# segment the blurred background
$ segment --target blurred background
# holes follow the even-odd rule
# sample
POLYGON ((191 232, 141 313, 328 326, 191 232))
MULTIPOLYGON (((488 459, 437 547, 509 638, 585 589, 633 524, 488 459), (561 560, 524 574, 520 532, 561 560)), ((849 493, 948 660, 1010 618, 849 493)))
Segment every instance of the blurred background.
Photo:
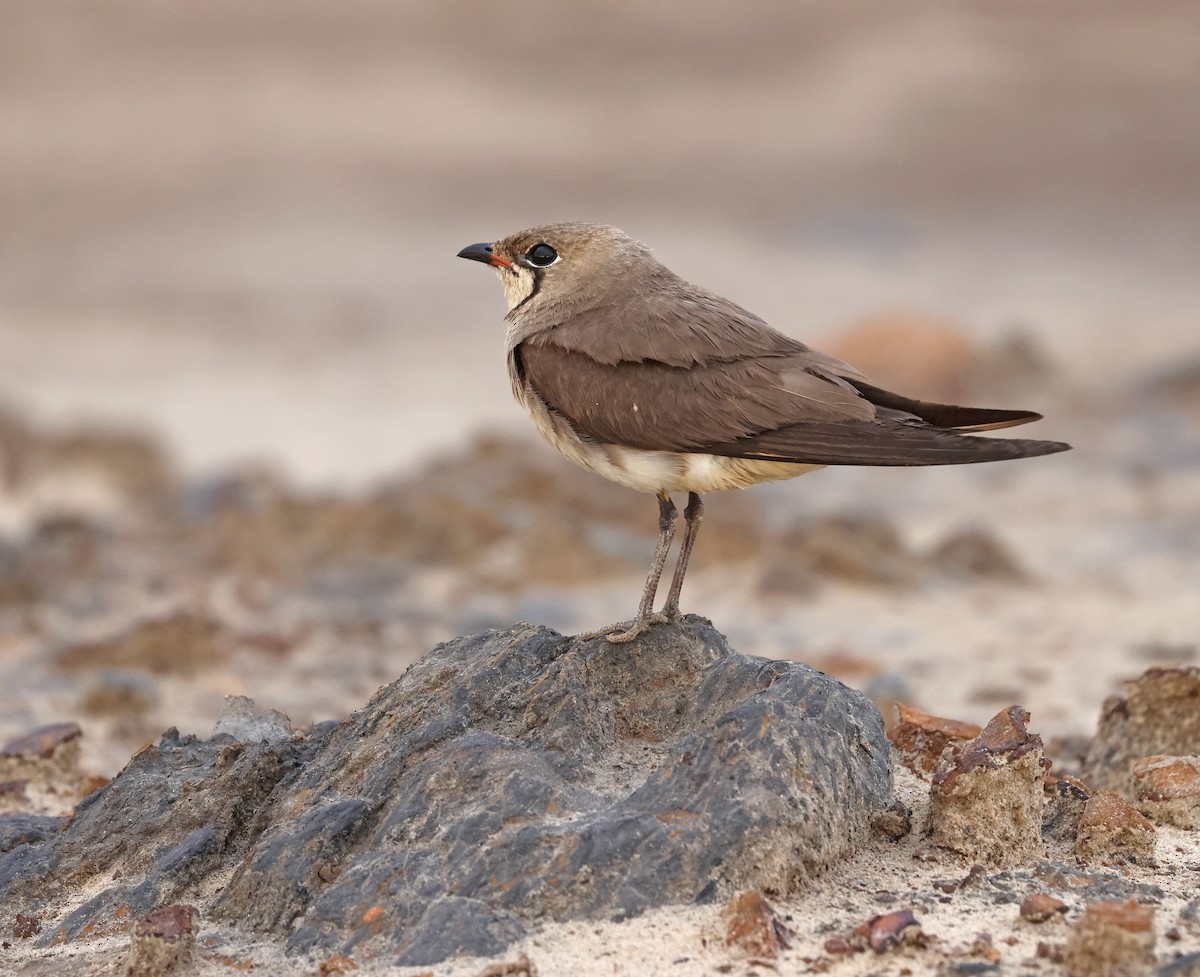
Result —
POLYGON ((612 222, 645 241, 676 271, 745 305, 778 327, 913 393, 1042 410, 1049 416, 1029 436, 1075 440, 1071 455, 975 471, 837 472, 713 502, 685 603, 715 619, 742 651, 818 659, 926 706, 979 720, 1019 696, 1049 728, 1074 734, 1136 661, 1188 660, 1195 652, 1200 545, 1200 7, 1191 2, 742 4, 708 2, 525 4, 209 0, 205 3, 6 1, 0 9, 0 397, 0 730, 17 731, 53 717, 91 715, 99 767, 169 722, 201 730, 227 691, 246 691, 306 722, 343 712, 437 639, 524 616, 568 629, 631 613, 653 538, 654 504, 579 476, 529 435, 504 373, 502 293, 490 272, 454 258, 459 248, 550 219, 612 222))
POLYGON ((501 357, 503 299, 491 278, 453 258, 460 247, 553 219, 612 222, 651 244, 672 268, 747 305, 787 332, 817 343, 881 308, 951 316, 974 336, 1025 326, 1076 378, 1106 381, 1196 346, 1200 293, 1200 14, 1193 3, 1049 5, 1027 2, 886 4, 575 3, 567 5, 366 2, 44 3, 10 0, 0 13, 0 302, 1 396, 42 418, 109 417, 153 426, 190 471, 249 456, 271 458, 308 483, 358 483, 457 440, 478 423, 524 423, 512 407, 501 357))

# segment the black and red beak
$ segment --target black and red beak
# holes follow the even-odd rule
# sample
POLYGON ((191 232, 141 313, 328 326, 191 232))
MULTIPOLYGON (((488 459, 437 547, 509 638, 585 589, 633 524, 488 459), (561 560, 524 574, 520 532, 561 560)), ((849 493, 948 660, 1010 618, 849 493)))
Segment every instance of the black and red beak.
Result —
POLYGON ((494 254, 492 243, 477 243, 469 246, 458 252, 458 257, 482 262, 495 267, 504 267, 511 270, 512 266, 508 260, 494 254))

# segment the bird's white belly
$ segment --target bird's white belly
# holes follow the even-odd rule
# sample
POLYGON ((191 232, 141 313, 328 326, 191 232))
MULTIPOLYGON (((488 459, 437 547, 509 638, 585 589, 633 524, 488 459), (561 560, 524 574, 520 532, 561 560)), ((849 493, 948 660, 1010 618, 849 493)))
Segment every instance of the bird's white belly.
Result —
POLYGON ((655 494, 662 491, 707 493, 712 491, 744 488, 759 483, 793 478, 825 466, 745 459, 701 453, 685 453, 649 450, 613 444, 598 444, 581 439, 566 419, 550 411, 537 394, 523 386, 514 378, 514 392, 542 436, 563 455, 582 467, 635 491, 655 494))
POLYGON ((614 472, 599 472, 614 481, 638 491, 656 493, 660 491, 705 493, 714 491, 744 488, 759 483, 793 478, 825 466, 762 461, 699 453, 677 453, 653 451, 605 444, 599 448, 610 459, 614 472))

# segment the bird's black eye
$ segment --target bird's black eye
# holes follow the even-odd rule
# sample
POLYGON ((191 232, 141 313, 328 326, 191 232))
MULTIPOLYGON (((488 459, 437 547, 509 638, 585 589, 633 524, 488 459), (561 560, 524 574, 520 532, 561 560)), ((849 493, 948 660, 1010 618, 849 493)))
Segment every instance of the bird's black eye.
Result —
POLYGON ((543 242, 536 245, 527 252, 526 257, 526 262, 530 265, 534 267, 544 268, 554 263, 559 257, 557 251, 547 244, 543 242))

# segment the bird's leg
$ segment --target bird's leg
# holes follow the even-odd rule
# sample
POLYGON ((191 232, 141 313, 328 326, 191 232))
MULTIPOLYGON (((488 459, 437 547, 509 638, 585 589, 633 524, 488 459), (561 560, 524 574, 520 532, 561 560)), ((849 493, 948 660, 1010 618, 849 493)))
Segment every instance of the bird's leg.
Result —
POLYGON ((665 622, 666 618, 653 612, 653 605, 668 553, 675 534, 677 510, 669 495, 664 491, 658 493, 659 509, 659 534, 654 559, 647 577, 636 618, 631 622, 624 622, 578 635, 578 639, 585 640, 603 635, 612 643, 623 643, 631 641, 642 633, 652 624, 665 622))
POLYGON ((676 620, 680 614, 679 599, 691 552, 702 520, 703 504, 700 495, 695 492, 689 492, 688 503, 684 511, 685 531, 667 599, 661 613, 668 620, 676 620))

